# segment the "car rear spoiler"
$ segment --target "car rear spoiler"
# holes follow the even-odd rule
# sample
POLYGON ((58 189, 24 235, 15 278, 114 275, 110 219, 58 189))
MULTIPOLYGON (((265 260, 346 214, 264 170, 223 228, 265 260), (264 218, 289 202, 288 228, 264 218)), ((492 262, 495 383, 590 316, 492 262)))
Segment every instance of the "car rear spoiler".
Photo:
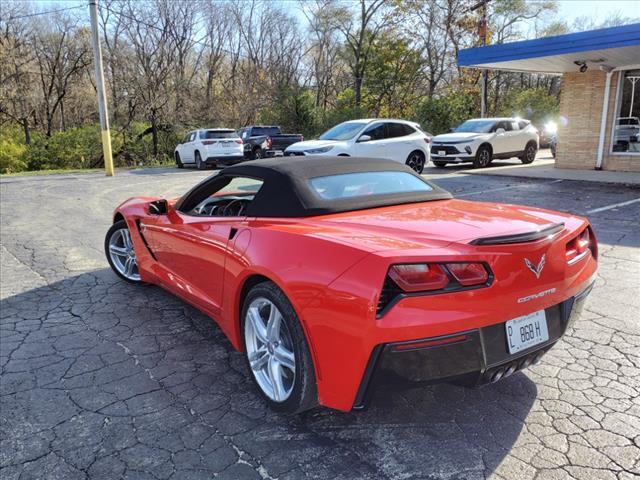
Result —
POLYGON ((553 236, 560 232, 564 229, 564 223, 557 223, 535 231, 491 237, 483 237, 472 240, 469 244, 474 245, 486 246, 487 245, 499 245, 521 243, 532 242, 553 236))

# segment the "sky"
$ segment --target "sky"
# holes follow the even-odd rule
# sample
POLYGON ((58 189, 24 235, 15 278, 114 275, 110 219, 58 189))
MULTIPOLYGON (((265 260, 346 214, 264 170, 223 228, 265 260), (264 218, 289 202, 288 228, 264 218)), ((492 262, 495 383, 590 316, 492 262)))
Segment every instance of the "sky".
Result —
POLYGON ((570 25, 576 18, 586 16, 590 18, 604 19, 613 13, 620 12, 623 16, 632 17, 640 16, 640 0, 558 0, 559 8, 558 19, 566 20, 570 25))
MULTIPOLYGON (((557 0, 559 8, 558 14, 553 16, 558 20, 565 20, 570 26, 578 17, 589 17, 589 18, 602 21, 612 14, 619 13, 625 17, 640 17, 640 0, 557 0)), ((37 9, 43 11, 57 8, 88 4, 87 0, 31 0, 33 4, 37 4, 37 9)), ((305 20, 301 12, 296 12, 301 23, 304 24, 305 20)), ((80 16, 88 15, 88 9, 84 12, 79 9, 77 11, 80 16)), ((284 0, 296 5, 296 10, 298 10, 297 0, 284 0)), ((5 1, 9 2, 13 0, 0 0, 0 3, 5 1)), ((541 1, 539 0, 525 0, 528 1, 541 1)))

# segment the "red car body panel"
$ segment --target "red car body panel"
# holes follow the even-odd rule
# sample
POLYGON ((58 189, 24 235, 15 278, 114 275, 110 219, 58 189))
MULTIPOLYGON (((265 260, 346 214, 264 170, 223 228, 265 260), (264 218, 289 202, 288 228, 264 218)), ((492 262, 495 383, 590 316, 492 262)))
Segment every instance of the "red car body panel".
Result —
POLYGON ((555 305, 575 295, 595 280, 597 260, 590 254, 570 265, 565 258, 566 244, 589 225, 586 219, 556 212, 527 207, 455 200, 443 200, 303 218, 221 218, 189 216, 170 208, 167 215, 148 215, 149 198, 129 199, 117 208, 115 217, 124 216, 131 231, 142 280, 162 286, 214 318, 236 348, 244 350, 239 317, 244 286, 257 276, 266 277, 280 287, 290 300, 303 326, 312 354, 317 377, 319 400, 322 405, 345 411, 351 410, 373 348, 383 343, 420 339, 466 331, 501 322, 555 305), (462 261, 485 261, 493 272, 494 280, 489 287, 434 295, 404 297, 380 318, 375 317, 382 286, 390 264, 462 261), (552 237, 522 244, 479 246, 468 243, 480 237, 521 233, 564 222, 564 231, 552 237), (538 280, 525 265, 525 257, 536 263, 546 255, 546 265, 538 280))

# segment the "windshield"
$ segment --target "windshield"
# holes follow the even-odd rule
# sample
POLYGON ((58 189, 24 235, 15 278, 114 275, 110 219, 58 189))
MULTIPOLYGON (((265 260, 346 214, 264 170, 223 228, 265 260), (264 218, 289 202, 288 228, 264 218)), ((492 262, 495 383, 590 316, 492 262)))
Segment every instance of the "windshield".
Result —
POLYGON ((344 122, 332 128, 323 134, 318 138, 321 140, 348 140, 354 137, 358 131, 363 128, 367 124, 364 122, 344 122))
POLYGON ((313 178, 309 180, 312 190, 321 198, 325 200, 333 200, 365 196, 433 191, 432 187, 410 173, 395 171, 381 171, 379 172, 368 172, 350 173, 319 177, 313 178))
POLYGON ((454 132, 465 133, 489 133, 496 122, 491 120, 469 120, 456 127, 454 132))

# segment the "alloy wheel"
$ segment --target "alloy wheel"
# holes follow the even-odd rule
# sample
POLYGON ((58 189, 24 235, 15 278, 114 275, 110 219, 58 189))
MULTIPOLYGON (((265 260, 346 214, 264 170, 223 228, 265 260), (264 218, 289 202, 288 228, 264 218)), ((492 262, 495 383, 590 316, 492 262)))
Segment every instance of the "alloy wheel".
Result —
POLYGON ((529 162, 533 162, 535 158, 535 149, 533 146, 529 146, 527 149, 526 156, 527 154, 527 159, 529 162))
POLYGON ((485 167, 489 164, 490 160, 490 155, 488 150, 487 149, 483 149, 479 154, 479 163, 481 167, 485 167))
POLYGON ((271 400, 277 402, 283 402, 288 399, 294 389, 296 370, 296 360, 291 335, 281 313, 273 302, 263 297, 258 297, 251 302, 246 312, 244 333, 245 337, 246 352, 253 375, 263 393, 271 400))
POLYGON ((409 157, 406 163, 408 166, 418 173, 422 173, 424 166, 424 159, 420 154, 416 153, 412 153, 409 157))
POLYGON ((137 263, 136 257, 129 230, 125 227, 114 232, 109 239, 108 247, 110 259, 118 272, 126 278, 132 281, 141 281, 137 263))

